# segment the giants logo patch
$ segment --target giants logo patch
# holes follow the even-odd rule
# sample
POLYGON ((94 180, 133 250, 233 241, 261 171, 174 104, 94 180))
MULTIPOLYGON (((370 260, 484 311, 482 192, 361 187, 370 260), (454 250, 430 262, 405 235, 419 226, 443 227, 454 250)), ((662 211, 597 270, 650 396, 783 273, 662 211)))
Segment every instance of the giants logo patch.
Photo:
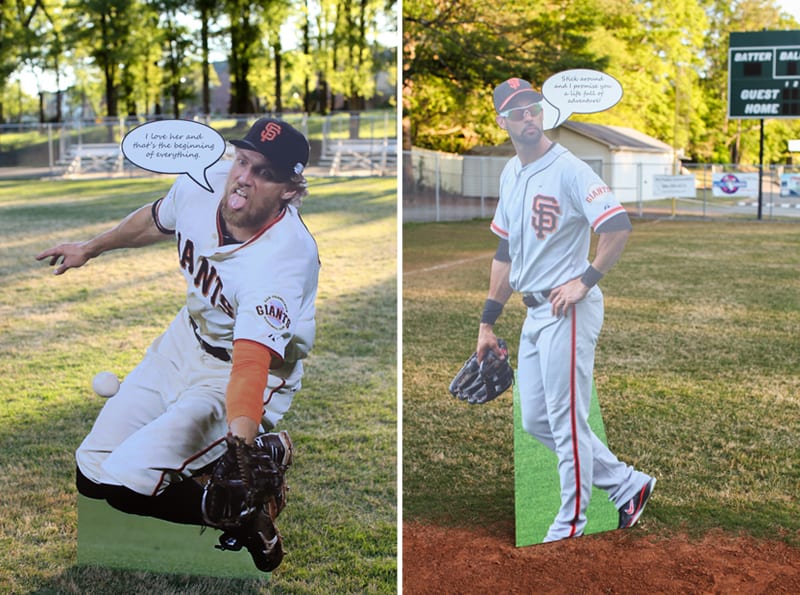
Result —
POLYGON ((273 328, 279 331, 286 330, 290 325, 290 321, 285 303, 279 296, 272 296, 267 299, 264 304, 256 307, 257 314, 263 317, 266 322, 273 328))
POLYGON ((260 138, 262 142, 275 140, 280 134, 282 130, 279 124, 274 122, 268 122, 265 126, 260 135, 260 138))
POLYGON ((531 222, 533 229, 535 230, 537 239, 543 239, 549 234, 554 232, 558 227, 558 217, 561 213, 559 204, 556 198, 548 196, 537 195, 533 198, 532 209, 533 212, 531 222))

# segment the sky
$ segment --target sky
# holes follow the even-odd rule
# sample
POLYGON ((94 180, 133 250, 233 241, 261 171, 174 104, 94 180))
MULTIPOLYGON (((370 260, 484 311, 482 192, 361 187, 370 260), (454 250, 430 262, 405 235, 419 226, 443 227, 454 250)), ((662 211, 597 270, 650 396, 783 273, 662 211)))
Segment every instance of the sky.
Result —
POLYGON ((793 16, 796 20, 800 21, 800 0, 778 0, 777 4, 783 8, 783 10, 793 16))

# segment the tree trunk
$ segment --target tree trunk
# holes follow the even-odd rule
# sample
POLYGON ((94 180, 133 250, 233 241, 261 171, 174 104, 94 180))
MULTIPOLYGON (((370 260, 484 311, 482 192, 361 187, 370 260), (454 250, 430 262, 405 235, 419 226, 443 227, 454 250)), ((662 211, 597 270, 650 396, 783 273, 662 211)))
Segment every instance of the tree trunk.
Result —
POLYGON ((210 90, 209 41, 209 7, 205 5, 200 7, 201 17, 201 34, 202 56, 202 108, 205 115, 210 115, 211 111, 210 102, 210 90))
POLYGON ((283 111, 282 96, 282 48, 279 37, 273 46, 274 58, 275 82, 275 109, 276 113, 281 114, 283 111))
MULTIPOLYGON (((310 54, 310 28, 309 19, 308 0, 305 3, 306 9, 305 13, 306 15, 303 27, 303 53, 307 58, 310 54)), ((304 88, 303 105, 304 113, 309 114, 312 110, 312 100, 310 90, 310 83, 308 74, 306 73, 304 80, 304 88)))

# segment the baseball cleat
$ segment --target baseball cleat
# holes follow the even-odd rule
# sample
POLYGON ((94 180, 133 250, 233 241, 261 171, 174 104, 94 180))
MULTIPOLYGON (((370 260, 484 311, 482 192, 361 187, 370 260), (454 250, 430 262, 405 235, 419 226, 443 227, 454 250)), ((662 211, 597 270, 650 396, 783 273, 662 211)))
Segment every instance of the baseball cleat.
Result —
POLYGON ((239 551, 243 547, 247 549, 251 556, 256 567, 263 572, 270 572, 279 566, 284 556, 281 535, 266 511, 262 508, 254 517, 249 527, 239 530, 222 533, 219 538, 219 544, 216 548, 222 550, 239 551))
POLYGON ((621 508, 619 510, 619 523, 618 528, 620 529, 633 527, 638 521, 645 508, 648 500, 656 483, 656 478, 651 478, 640 490, 640 491, 621 508))

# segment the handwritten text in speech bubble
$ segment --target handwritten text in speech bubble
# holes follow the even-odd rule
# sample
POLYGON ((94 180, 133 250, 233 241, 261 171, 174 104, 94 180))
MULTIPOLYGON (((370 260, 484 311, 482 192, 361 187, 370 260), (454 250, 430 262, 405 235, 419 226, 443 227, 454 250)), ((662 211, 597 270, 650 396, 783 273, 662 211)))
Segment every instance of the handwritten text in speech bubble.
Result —
POLYGON ((623 94, 621 84, 613 77, 603 72, 587 69, 572 69, 554 75, 547 79, 542 87, 542 93, 549 106, 545 106, 545 115, 543 125, 545 130, 557 127, 564 122, 574 113, 588 114, 608 110, 619 102, 623 94))
POLYGON ((214 129, 198 122, 177 119, 148 122, 133 129, 127 133, 122 142, 121 149, 126 158, 139 167, 155 173, 174 174, 185 173, 200 186, 210 192, 214 191, 207 179, 206 170, 219 160, 225 152, 226 143, 222 136, 214 129))

